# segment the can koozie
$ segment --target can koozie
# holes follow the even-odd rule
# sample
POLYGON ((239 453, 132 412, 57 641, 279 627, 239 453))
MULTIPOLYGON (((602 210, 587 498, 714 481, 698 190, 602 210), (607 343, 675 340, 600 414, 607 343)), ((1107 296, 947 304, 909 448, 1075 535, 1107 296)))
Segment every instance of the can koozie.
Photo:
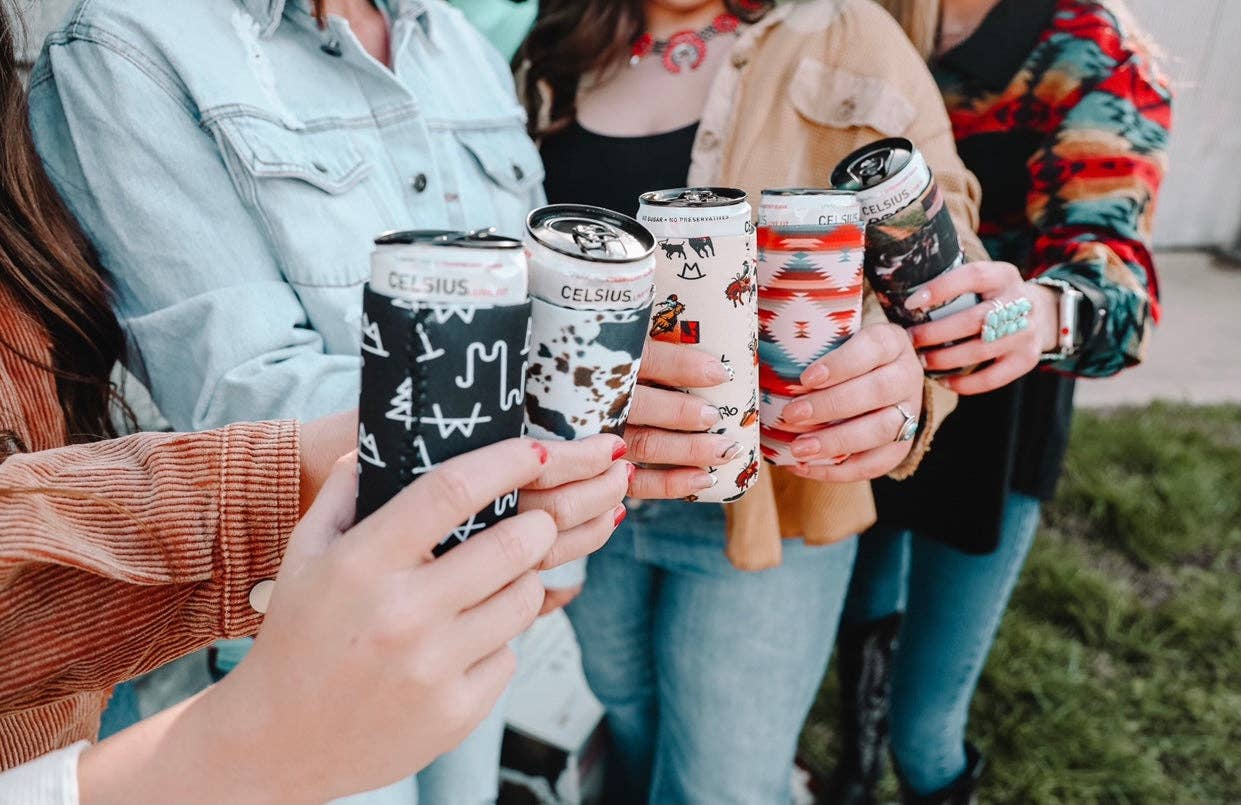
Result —
POLYGON ((759 421, 757 287, 755 241, 752 211, 742 191, 725 188, 691 188, 644 194, 638 218, 656 237, 656 293, 649 334, 653 340, 690 345, 721 360, 732 374, 732 381, 713 388, 685 390, 716 406, 723 420, 712 432, 726 435, 744 448, 736 459, 708 470, 717 477, 717 485, 691 498, 703 502, 729 502, 737 500, 755 483, 759 469, 759 421))
POLYGON ((978 296, 969 293, 931 311, 910 311, 904 302, 923 285, 964 262, 955 226, 943 194, 923 156, 907 139, 893 138, 871 144, 846 157, 832 174, 832 181, 837 188, 856 191, 861 205, 862 219, 867 222, 865 266, 866 277, 890 321, 906 327, 945 317, 978 303, 978 296))
MULTIPOLYGON (((809 366, 850 339, 860 329, 863 288, 862 270, 865 236, 856 195, 837 191, 800 188, 764 191, 760 207, 758 233, 758 295, 762 454, 767 461, 781 466, 801 463, 788 449, 800 431, 788 429, 780 417, 783 407, 806 391, 799 378, 809 366)), ((824 459, 810 464, 835 464, 835 459, 824 459)))
POLYGON ((653 236, 633 219, 601 208, 578 205, 553 205, 536 210, 528 217, 526 252, 530 267, 533 331, 526 401, 528 432, 536 438, 575 440, 603 433, 623 434, 649 323, 654 279, 653 236))
MULTIPOLYGON (((370 515, 421 475, 445 460, 499 441, 521 436, 524 428, 524 385, 529 351, 531 303, 525 297, 525 263, 517 240, 517 251, 503 254, 475 253, 462 245, 388 242, 382 246, 413 246, 398 281, 391 254, 377 249, 372 280, 364 290, 361 349, 363 360, 359 406, 359 474, 357 520, 370 515), (439 261, 433 250, 456 248, 439 261), (486 300, 504 300, 509 304, 487 304, 486 300), (399 297, 401 287, 415 290, 399 297), (447 283, 444 276, 458 275, 447 283)), ((451 532, 436 549, 436 556, 517 511, 517 491, 500 498, 451 532)), ((418 233, 400 233, 408 239, 418 233)))

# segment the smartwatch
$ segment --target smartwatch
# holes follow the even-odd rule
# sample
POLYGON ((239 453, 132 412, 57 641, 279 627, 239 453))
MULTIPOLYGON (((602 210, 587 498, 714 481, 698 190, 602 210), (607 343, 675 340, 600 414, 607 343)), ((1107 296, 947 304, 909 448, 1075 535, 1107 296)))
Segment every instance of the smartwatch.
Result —
POLYGON ((1077 354, 1084 340, 1081 316, 1082 303, 1087 299, 1084 294, 1065 281, 1046 277, 1036 277, 1033 282, 1058 291, 1059 308, 1057 347, 1055 351, 1042 353, 1041 362, 1054 362, 1069 358, 1077 354))

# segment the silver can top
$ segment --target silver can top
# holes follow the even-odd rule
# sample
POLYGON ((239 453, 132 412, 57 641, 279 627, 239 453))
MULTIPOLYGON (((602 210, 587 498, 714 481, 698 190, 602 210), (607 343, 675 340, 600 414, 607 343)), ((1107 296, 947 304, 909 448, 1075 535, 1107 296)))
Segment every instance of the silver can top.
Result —
POLYGON ((917 151, 910 140, 902 138, 889 138, 872 143, 857 150, 845 157, 832 173, 831 180, 835 188, 856 191, 878 186, 908 167, 917 151))
POLYGON ((375 246, 394 245, 424 245, 466 248, 497 249, 502 250, 523 248, 521 241, 496 234, 492 228, 472 231, 442 230, 405 230, 388 232, 377 236, 374 240, 375 246))
POLYGON ((731 206, 746 201, 746 193, 740 189, 724 187, 695 187, 691 188, 680 188, 648 192, 640 196, 641 204, 650 206, 695 208, 731 206))
POLYGON ((542 207, 533 211, 527 218, 527 230, 534 240, 552 250, 570 257, 598 262, 627 263, 643 260, 653 252, 655 245, 654 237, 647 228, 632 218, 600 207, 585 205, 559 204, 542 207))

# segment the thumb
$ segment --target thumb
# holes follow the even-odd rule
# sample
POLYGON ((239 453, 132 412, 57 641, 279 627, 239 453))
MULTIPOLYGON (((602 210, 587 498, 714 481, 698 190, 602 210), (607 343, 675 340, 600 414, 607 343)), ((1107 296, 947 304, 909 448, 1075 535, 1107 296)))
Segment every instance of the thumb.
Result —
POLYGON ((354 450, 337 460, 310 508, 294 530, 287 547, 281 573, 287 568, 294 570, 312 558, 320 555, 352 525, 355 514, 357 482, 357 456, 354 450))

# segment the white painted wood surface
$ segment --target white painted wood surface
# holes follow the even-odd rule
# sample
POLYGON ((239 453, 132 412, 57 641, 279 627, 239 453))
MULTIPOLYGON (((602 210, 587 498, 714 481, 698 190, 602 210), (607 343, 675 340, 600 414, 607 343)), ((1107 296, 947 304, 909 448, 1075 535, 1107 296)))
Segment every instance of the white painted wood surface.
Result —
MULTIPOLYGON (((1241 235, 1241 0, 1129 0, 1137 17, 1166 52, 1165 68, 1176 88, 1175 122, 1171 150, 1172 168, 1163 191, 1155 230, 1159 246, 1231 246, 1241 235)), ((20 0, 30 28, 30 55, 36 54, 44 36, 67 11, 73 0, 20 0)))

